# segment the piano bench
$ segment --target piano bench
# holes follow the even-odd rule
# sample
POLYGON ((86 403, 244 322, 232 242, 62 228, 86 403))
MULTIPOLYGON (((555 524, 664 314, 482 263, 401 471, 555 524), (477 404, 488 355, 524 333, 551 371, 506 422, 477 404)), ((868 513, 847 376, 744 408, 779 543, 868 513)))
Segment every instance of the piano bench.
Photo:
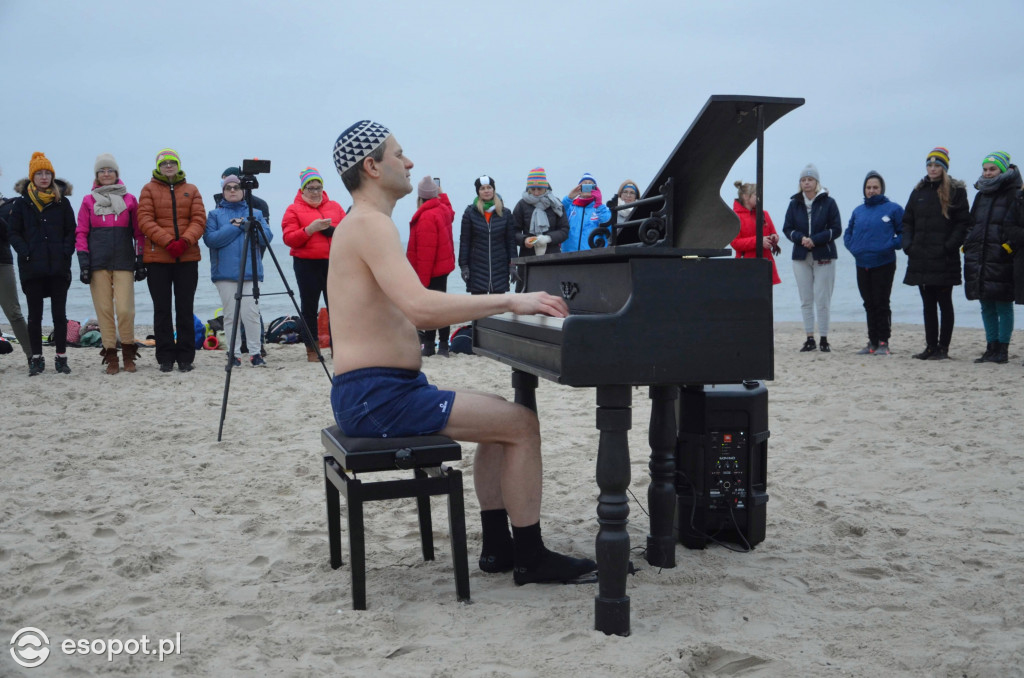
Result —
POLYGON ((369 501, 416 497, 422 550, 424 560, 434 560, 430 496, 447 495, 449 524, 458 601, 469 601, 470 593, 462 473, 442 462, 461 460, 461 446, 447 437, 437 435, 395 438, 348 438, 335 426, 321 430, 321 438, 325 449, 324 470, 331 568, 342 567, 340 495, 346 496, 351 566, 353 610, 366 610, 365 538, 362 506, 369 501), (413 478, 370 482, 356 479, 356 472, 412 470, 413 478))

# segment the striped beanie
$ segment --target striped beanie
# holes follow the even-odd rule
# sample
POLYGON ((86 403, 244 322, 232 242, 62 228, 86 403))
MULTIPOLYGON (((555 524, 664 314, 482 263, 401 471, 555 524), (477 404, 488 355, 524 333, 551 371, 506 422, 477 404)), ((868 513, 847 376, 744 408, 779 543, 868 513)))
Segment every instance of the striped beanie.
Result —
POLYGON ((1006 172, 1010 164, 1010 156, 1007 152, 997 151, 989 154, 983 159, 982 164, 990 163, 995 165, 999 168, 1001 172, 1006 172))
POLYGON ((945 170, 948 171, 950 161, 948 149, 943 147, 935 147, 928 155, 925 163, 936 162, 944 167, 945 170))
POLYGON ((320 181, 323 185, 323 180, 321 175, 317 169, 312 167, 306 167, 300 174, 300 189, 304 189, 307 183, 313 180, 320 181))
POLYGON ((178 153, 174 149, 166 148, 159 151, 156 156, 156 165, 159 169, 160 164, 165 161, 173 161, 180 167, 181 165, 178 153))
POLYGON ((529 171, 526 186, 528 188, 538 187, 550 189, 550 185, 547 179, 545 169, 542 167, 535 167, 529 171))
POLYGON ((597 185, 596 179, 589 173, 584 173, 581 179, 579 180, 578 184, 582 184, 586 181, 589 181, 597 185))

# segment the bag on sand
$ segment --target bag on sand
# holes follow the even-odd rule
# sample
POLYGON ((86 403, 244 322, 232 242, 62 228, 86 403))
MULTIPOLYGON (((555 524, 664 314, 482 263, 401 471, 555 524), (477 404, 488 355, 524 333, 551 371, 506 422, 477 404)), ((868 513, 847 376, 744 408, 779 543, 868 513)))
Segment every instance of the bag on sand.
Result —
POLYGON ((270 322, 266 329, 265 338, 266 343, 285 343, 287 344, 296 343, 300 340, 299 333, 299 324, 297 318, 293 316, 283 316, 276 318, 270 322))
POLYGON ((449 343, 451 353, 473 354, 473 329, 472 325, 465 325, 455 330, 452 334, 449 343))

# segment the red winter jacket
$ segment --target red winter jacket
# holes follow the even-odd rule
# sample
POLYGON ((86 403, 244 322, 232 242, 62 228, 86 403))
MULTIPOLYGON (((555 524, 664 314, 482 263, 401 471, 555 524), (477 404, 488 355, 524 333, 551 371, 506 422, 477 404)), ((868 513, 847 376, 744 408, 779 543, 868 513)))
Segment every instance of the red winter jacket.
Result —
MULTIPOLYGON (((756 212, 751 211, 742 206, 738 201, 734 201, 733 209, 740 219, 740 232, 730 244, 735 253, 737 258, 756 258, 756 212)), ((781 280, 778 274, 775 260, 769 248, 763 248, 763 256, 772 262, 772 268, 773 284, 779 284, 781 280)), ((772 235, 777 233, 769 214, 764 210, 764 222, 763 235, 772 235)))
POLYGON ((316 207, 311 206, 303 199, 301 189, 299 189, 293 202, 287 209, 282 219, 283 242, 290 247, 290 256, 306 259, 328 259, 332 236, 335 228, 345 216, 343 208, 337 203, 330 200, 326 192, 322 193, 322 202, 316 207), (306 233, 305 229, 312 221, 323 218, 331 218, 331 227, 315 233, 311 236, 306 233))
POLYGON ((455 214, 448 197, 445 193, 440 193, 438 198, 428 200, 420 206, 410 221, 410 232, 406 255, 424 286, 428 286, 430 279, 451 273, 455 267, 455 259, 452 227, 455 214))

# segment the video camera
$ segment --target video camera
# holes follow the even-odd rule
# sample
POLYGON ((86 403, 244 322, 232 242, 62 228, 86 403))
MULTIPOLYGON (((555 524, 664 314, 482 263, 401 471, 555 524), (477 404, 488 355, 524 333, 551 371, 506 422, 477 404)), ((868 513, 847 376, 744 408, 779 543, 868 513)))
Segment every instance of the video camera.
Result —
POLYGON ((241 166, 242 175, 239 178, 241 187, 250 191, 255 188, 260 188, 255 175, 263 173, 270 173, 271 169, 271 160, 249 159, 243 159, 241 166))

